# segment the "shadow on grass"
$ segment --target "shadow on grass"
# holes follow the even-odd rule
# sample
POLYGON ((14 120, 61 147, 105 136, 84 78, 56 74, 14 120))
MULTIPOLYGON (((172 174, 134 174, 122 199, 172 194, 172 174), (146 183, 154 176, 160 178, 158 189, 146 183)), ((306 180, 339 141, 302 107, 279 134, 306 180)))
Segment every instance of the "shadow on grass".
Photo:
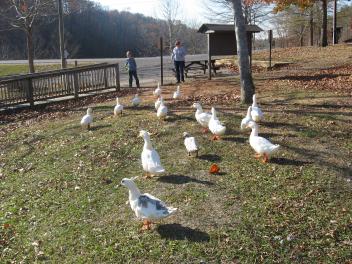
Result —
POLYGON ((210 240, 210 236, 205 232, 194 229, 187 227, 185 227, 179 224, 166 224, 164 225, 159 225, 156 230, 159 234, 160 234, 161 238, 172 240, 187 240, 191 242, 209 242, 210 240))
POLYGON ((155 107, 150 105, 145 105, 141 106, 126 106, 124 107, 125 109, 137 111, 144 110, 154 111, 155 113, 155 107))
POLYGON ((97 131, 97 130, 109 127, 113 126, 111 125, 95 125, 97 126, 92 126, 90 129, 90 131, 97 131))
POLYGON ((306 164, 310 164, 313 162, 306 161, 296 160, 284 158, 271 158, 270 161, 270 163, 273 163, 281 165, 287 165, 302 166, 306 164))
POLYGON ((165 120, 167 122, 175 122, 181 120, 189 121, 193 121, 195 119, 189 116, 179 115, 178 115, 171 113, 170 113, 165 120))
POLYGON ((195 179, 188 176, 180 175, 168 175, 166 176, 162 176, 158 178, 158 181, 166 183, 175 184, 183 184, 191 182, 202 184, 210 186, 210 185, 214 185, 214 183, 208 181, 195 179))
POLYGON ((215 154, 202 154, 204 155, 200 155, 198 158, 202 160, 206 160, 212 162, 217 162, 221 161, 221 157, 215 154))
POLYGON ((244 138, 240 137, 242 138, 231 136, 226 137, 222 138, 222 140, 231 142, 244 143, 247 141, 247 138, 244 138))

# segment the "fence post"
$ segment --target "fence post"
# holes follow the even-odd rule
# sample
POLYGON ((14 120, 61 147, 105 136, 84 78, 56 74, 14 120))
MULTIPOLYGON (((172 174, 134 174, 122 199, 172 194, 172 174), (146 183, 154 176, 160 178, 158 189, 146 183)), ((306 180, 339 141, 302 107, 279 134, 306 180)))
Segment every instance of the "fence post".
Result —
MULTIPOLYGON (((210 33, 207 34, 208 40, 208 66, 207 64, 208 68, 208 80, 211 80, 212 79, 212 75, 211 70, 212 72, 211 57, 210 40, 210 33)), ((206 63, 205 64, 206 66, 206 63)))
POLYGON ((77 99, 79 98, 79 88, 80 90, 79 85, 78 76, 78 72, 74 72, 74 98, 77 99))
POLYGON ((25 81, 25 85, 27 92, 27 100, 32 108, 34 106, 34 102, 33 89, 32 78, 27 78, 25 81))
POLYGON ((116 91, 120 91, 120 79, 119 68, 119 64, 116 64, 115 68, 116 84, 116 91))
POLYGON ((269 69, 273 68, 272 67, 272 39, 273 35, 272 34, 272 30, 269 30, 269 69))
POLYGON ((161 85, 163 85, 163 39, 164 38, 160 37, 160 56, 161 72, 161 85))
POLYGON ((107 70, 105 67, 103 70, 104 84, 105 89, 109 88, 108 87, 107 71, 107 70))
POLYGON ((76 59, 74 63, 75 67, 79 66, 78 65, 78 61, 76 59))

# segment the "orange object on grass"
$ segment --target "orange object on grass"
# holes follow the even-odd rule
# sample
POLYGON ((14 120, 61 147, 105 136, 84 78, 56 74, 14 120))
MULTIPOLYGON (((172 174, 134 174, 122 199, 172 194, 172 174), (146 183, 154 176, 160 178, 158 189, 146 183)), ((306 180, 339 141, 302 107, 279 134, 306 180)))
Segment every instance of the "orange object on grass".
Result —
POLYGON ((212 164, 209 171, 211 174, 215 174, 219 172, 220 170, 219 166, 216 164, 212 164))

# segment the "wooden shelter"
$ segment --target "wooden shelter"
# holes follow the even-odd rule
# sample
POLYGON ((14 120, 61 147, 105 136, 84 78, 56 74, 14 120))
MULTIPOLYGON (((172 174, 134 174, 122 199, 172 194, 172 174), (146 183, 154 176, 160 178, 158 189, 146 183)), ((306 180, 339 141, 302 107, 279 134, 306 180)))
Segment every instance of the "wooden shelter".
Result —
MULTIPOLYGON (((237 55, 237 48, 236 39, 235 28, 233 24, 204 24, 199 28, 198 33, 208 34, 208 61, 211 61, 211 56, 230 55, 237 55)), ((246 24, 249 55, 252 56, 252 42, 253 34, 264 30, 256 25, 247 25, 246 24)), ((211 63, 208 63, 209 71, 209 79, 211 79, 211 63)))

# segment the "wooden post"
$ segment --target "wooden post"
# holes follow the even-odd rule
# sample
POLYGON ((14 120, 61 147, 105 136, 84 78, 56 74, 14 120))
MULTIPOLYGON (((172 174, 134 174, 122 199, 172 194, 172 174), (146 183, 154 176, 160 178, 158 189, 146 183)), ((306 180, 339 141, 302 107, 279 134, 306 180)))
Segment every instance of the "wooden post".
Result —
POLYGON ((269 69, 271 69, 272 65, 272 30, 269 30, 269 69))
POLYGON ((25 80, 25 85, 27 93, 27 100, 32 108, 34 105, 34 99, 33 90, 32 77, 31 79, 30 77, 25 80))
POLYGON ((79 66, 78 65, 78 61, 76 59, 74 63, 75 67, 79 66))
POLYGON ((104 85, 105 89, 109 88, 108 87, 107 71, 107 70, 105 67, 103 70, 104 85))
POLYGON ((211 56, 210 41, 210 33, 207 34, 208 38, 208 72, 209 76, 208 74, 208 79, 211 80, 212 76, 211 69, 212 71, 211 66, 212 66, 211 63, 211 56))
POLYGON ((77 99, 79 98, 79 90, 80 90, 78 78, 78 74, 79 74, 78 72, 74 72, 74 98, 77 99))
POLYGON ((164 38, 160 37, 160 67, 161 65, 160 70, 161 70, 160 75, 161 80, 160 81, 161 85, 163 85, 163 39, 164 38))
POLYGON ((62 0, 58 0, 58 8, 59 26, 59 36, 60 46, 61 64, 61 68, 63 69, 67 67, 66 62, 64 44, 64 30, 63 11, 63 5, 62 0))
POLYGON ((120 91, 120 78, 119 69, 119 65, 118 63, 115 67, 116 84, 116 91, 120 91))
POLYGON ((333 15, 333 43, 334 45, 338 43, 337 38, 337 23, 336 25, 337 21, 337 0, 334 0, 333 15))

